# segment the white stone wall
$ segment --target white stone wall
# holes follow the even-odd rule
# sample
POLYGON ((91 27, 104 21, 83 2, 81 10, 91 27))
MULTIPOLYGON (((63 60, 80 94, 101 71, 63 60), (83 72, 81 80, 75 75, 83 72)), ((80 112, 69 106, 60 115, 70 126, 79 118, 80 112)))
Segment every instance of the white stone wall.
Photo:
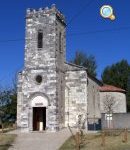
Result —
POLYGON ((100 99, 99 88, 99 84, 93 79, 89 77, 88 78, 88 82, 87 80, 88 86, 88 118, 101 118, 100 107, 100 99))
POLYGON ((77 125, 78 115, 83 114, 83 118, 87 117, 86 116, 87 110, 87 75, 86 71, 82 70, 77 70, 79 71, 67 71, 66 74, 66 78, 65 95, 65 126, 67 127, 68 125, 72 127, 76 127, 77 125))
POLYGON ((17 118, 17 122, 18 126, 23 130, 33 130, 33 108, 31 105, 32 99, 36 96, 42 96, 47 98, 48 102, 46 117, 46 129, 52 131, 58 130, 63 127, 64 123, 64 98, 65 92, 64 87, 65 89, 64 80, 64 74, 65 48, 66 42, 65 33, 65 19, 63 15, 53 6, 50 8, 36 10, 32 10, 28 9, 26 16, 26 27, 25 54, 24 63, 25 63, 23 71, 19 74, 18 81, 18 91, 17 118), (43 33, 43 47, 39 49, 38 46, 38 32, 40 29, 43 33), (39 85, 36 81, 36 76, 39 75, 42 77, 42 81, 39 85), (61 39, 60 41, 59 34, 61 32, 61 39), (58 48, 61 47, 61 50, 58 48))
POLYGON ((125 93, 115 92, 100 92, 100 105, 101 113, 106 113, 106 110, 104 110, 104 102, 106 99, 107 94, 108 96, 113 97, 114 101, 113 109, 113 113, 126 113, 126 97, 125 93))

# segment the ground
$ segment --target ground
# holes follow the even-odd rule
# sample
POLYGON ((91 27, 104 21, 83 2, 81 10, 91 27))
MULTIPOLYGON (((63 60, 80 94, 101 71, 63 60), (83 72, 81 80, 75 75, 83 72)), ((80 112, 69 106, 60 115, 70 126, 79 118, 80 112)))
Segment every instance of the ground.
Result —
POLYGON ((71 135, 68 129, 65 129, 60 131, 55 133, 56 132, 38 132, 26 133, 22 133, 18 131, 14 131, 9 133, 13 133, 17 134, 17 137, 15 141, 11 147, 10 146, 9 150, 58 150, 62 145, 71 135))
MULTIPOLYGON (((17 130, 4 134, 1 133, 0 136, 0 150, 7 150, 9 147, 9 150, 44 150, 42 149, 49 150, 75 150, 75 143, 72 137, 70 137, 71 135, 69 130, 68 129, 64 129, 64 130, 54 133, 42 132, 22 133, 21 132, 17 130), (14 141, 15 138, 15 142, 12 141, 14 141)), ((109 136, 105 136, 105 146, 103 146, 101 145, 102 141, 102 138, 101 133, 96 133, 90 132, 86 134, 85 135, 85 143, 81 150, 87 150, 85 149, 94 150, 129 150, 130 148, 130 132, 128 132, 128 139, 127 143, 124 143, 124 132, 120 132, 116 133, 116 131, 113 135, 109 136)), ((72 131, 75 133, 75 130, 72 131)))
POLYGON ((6 134, 0 133, 0 150, 6 150, 10 147, 16 136, 17 135, 11 134, 6 134))
MULTIPOLYGON (((105 146, 101 146, 102 138, 101 139, 101 134, 91 134, 85 135, 85 143, 84 147, 81 148, 81 150, 87 150, 85 149, 92 150, 105 150, 103 149, 108 150, 129 150, 130 148, 130 133, 128 133, 128 142, 126 143, 122 142, 123 136, 123 134, 121 133, 116 135, 110 136, 106 136, 105 141, 106 145, 105 146)), ((72 137, 70 138, 64 143, 60 149, 61 150, 75 150, 75 143, 72 137)))

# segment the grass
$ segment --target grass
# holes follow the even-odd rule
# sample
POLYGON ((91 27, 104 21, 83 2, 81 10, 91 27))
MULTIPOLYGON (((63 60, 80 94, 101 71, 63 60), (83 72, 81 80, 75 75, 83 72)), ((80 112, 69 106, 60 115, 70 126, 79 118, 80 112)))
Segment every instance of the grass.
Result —
POLYGON ((15 137, 17 136, 13 134, 2 134, 1 132, 0 137, 0 150, 8 150, 8 149, 14 141, 15 137))
POLYGON ((3 133, 4 133, 15 130, 14 128, 4 128, 2 132, 2 129, 0 129, 0 134, 3 133))
MULTIPOLYGON (((101 146, 102 138, 101 139, 101 135, 100 133, 98 134, 91 134, 85 135, 85 142, 84 146, 81 147, 81 150, 130 150, 130 133, 128 133, 128 142, 126 143, 122 142, 123 136, 122 134, 114 136, 115 135, 111 136, 106 136, 105 139, 105 146, 101 146)), ((60 149, 61 150, 75 150, 75 143, 72 137, 70 137, 62 146, 60 149)))

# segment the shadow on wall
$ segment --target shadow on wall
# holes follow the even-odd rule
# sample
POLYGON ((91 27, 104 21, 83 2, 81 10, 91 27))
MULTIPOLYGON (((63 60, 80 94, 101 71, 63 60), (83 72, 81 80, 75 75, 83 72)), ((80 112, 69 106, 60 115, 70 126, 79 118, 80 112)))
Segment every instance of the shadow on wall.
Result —
POLYGON ((88 130, 94 131, 101 130, 101 119, 88 118, 88 130))

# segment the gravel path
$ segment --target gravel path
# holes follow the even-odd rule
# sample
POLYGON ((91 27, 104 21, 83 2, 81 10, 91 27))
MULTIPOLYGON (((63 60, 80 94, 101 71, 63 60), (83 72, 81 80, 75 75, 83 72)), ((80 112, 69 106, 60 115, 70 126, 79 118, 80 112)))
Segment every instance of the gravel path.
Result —
POLYGON ((37 133, 39 132, 34 133, 36 132, 28 133, 21 133, 18 131, 14 131, 9 133, 17 134, 18 135, 13 145, 8 149, 11 150, 58 150, 60 147, 71 135, 68 129, 64 129, 60 131, 55 133, 49 133, 45 132, 37 133))

